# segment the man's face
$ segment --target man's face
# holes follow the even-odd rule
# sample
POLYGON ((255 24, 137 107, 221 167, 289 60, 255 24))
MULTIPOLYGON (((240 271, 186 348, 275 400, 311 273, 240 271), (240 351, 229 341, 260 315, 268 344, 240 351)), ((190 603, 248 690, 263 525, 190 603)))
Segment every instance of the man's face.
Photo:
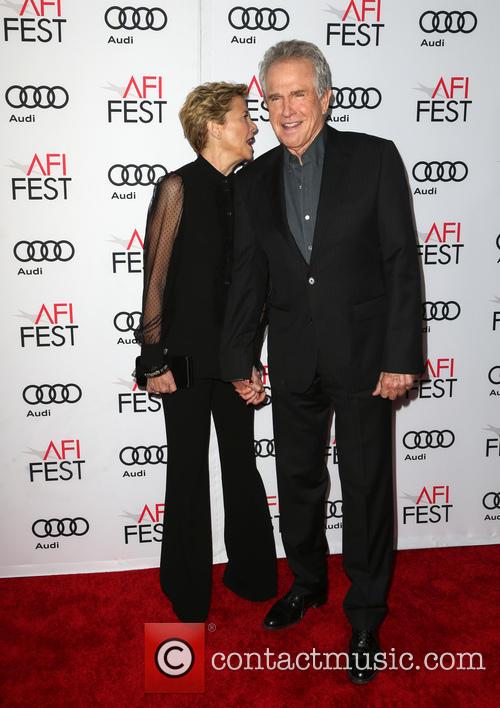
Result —
POLYGON ((272 63, 266 75, 266 99, 269 110, 270 121, 278 140, 297 156, 301 156, 324 125, 323 115, 327 112, 331 91, 326 91, 320 99, 317 94, 315 80, 315 73, 313 65, 308 59, 293 58, 272 63))

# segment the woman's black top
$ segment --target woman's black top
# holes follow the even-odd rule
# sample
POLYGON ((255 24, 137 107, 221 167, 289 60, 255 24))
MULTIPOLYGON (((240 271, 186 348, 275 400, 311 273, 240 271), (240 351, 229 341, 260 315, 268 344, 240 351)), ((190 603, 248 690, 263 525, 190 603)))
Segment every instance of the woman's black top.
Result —
POLYGON ((220 338, 231 271, 233 220, 233 175, 225 176, 200 155, 196 160, 167 175, 156 185, 148 212, 144 248, 144 285, 141 324, 135 334, 141 345, 141 363, 147 373, 165 371, 166 351, 171 355, 188 355, 192 356, 194 376, 198 378, 220 378, 219 361, 220 338))

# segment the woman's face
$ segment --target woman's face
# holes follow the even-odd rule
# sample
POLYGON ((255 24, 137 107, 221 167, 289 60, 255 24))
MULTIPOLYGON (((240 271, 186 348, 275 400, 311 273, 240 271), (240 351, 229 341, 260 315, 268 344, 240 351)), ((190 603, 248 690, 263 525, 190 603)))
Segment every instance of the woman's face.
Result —
POLYGON ((232 99, 230 110, 226 113, 224 122, 221 126, 221 141, 220 145, 231 160, 237 162, 248 161, 253 158, 253 149, 254 137, 257 131, 256 125, 250 118, 245 100, 241 96, 237 96, 232 99))

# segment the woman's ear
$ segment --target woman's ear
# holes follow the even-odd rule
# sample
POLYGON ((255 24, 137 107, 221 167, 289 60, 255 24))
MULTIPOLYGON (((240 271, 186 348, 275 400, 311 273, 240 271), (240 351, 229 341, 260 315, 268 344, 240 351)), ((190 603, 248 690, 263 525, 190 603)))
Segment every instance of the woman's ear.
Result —
POLYGON ((222 135, 222 125, 211 120, 207 121, 207 129, 210 135, 215 139, 220 140, 222 135))

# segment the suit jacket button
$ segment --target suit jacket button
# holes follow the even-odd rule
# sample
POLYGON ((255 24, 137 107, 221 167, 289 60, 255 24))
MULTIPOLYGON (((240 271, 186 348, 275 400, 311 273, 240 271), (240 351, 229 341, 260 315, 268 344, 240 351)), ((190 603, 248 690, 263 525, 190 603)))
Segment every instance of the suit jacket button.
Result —
POLYGON ((308 281, 310 285, 314 285, 315 283, 315 279, 312 277, 311 276, 308 280, 308 281))

